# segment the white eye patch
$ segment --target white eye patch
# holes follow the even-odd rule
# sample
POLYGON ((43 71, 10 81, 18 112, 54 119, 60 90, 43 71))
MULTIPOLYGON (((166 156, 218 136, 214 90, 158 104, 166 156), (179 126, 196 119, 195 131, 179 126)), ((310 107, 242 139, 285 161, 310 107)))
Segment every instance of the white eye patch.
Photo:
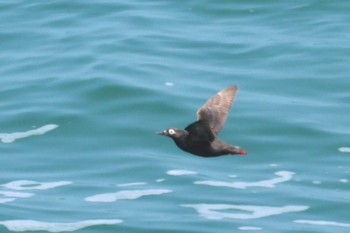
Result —
POLYGON ((173 129, 169 129, 168 132, 171 136, 172 135, 176 134, 175 130, 173 129))

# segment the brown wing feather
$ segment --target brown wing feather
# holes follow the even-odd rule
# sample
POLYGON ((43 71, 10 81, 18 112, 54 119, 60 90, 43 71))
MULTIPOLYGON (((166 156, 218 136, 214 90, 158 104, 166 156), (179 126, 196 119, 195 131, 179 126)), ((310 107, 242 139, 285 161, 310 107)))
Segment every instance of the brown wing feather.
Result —
POLYGON ((213 131, 214 135, 217 135, 223 127, 228 115, 230 109, 234 100, 238 87, 235 85, 227 88, 219 92, 214 96, 209 99, 197 112, 197 120, 204 120, 208 121, 212 131, 213 131))

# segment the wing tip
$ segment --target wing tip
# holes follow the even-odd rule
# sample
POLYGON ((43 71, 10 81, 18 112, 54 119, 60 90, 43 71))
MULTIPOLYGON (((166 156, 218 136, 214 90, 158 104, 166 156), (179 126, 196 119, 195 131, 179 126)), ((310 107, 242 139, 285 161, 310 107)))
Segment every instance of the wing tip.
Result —
POLYGON ((238 85, 232 85, 220 91, 219 93, 233 93, 234 96, 235 94, 238 90, 238 85))
POLYGON ((227 89, 238 90, 238 85, 234 84, 234 85, 229 86, 227 89))

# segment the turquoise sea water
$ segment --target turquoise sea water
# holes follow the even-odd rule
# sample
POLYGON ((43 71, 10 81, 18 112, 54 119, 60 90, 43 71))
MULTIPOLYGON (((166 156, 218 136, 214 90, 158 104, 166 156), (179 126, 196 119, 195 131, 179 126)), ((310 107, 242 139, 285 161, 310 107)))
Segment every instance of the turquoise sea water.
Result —
POLYGON ((0 5, 0 78, 0 232, 119 232, 124 233, 147 232, 193 232, 200 233, 223 232, 307 232, 344 233, 350 231, 350 137, 349 133, 350 73, 350 1, 95 1, 3 1, 0 5), (190 155, 178 149, 171 140, 154 133, 169 127, 183 127, 195 120, 197 110, 211 95, 232 84, 239 84, 239 92, 220 138, 235 145, 240 145, 248 152, 248 156, 230 156, 207 159, 190 155))

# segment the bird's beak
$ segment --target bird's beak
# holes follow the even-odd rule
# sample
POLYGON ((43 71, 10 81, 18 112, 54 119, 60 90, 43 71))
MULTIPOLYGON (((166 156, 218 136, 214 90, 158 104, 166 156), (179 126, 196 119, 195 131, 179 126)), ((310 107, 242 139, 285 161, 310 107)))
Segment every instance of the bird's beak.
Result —
POLYGON ((165 131, 160 131, 156 132, 156 134, 161 135, 166 135, 166 131, 164 130, 165 131))

